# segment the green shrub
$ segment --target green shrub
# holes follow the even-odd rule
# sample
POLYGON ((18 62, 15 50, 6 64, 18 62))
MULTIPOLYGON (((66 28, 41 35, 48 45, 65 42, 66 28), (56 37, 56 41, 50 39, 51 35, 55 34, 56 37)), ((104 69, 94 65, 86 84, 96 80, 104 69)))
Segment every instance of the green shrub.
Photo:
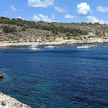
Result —
POLYGON ((101 32, 96 30, 95 33, 95 35, 100 35, 101 33, 101 32))
POLYGON ((12 26, 3 26, 2 28, 5 34, 6 33, 14 33, 16 30, 16 28, 12 26))
POLYGON ((26 31, 26 28, 23 27, 21 30, 22 31, 26 31))

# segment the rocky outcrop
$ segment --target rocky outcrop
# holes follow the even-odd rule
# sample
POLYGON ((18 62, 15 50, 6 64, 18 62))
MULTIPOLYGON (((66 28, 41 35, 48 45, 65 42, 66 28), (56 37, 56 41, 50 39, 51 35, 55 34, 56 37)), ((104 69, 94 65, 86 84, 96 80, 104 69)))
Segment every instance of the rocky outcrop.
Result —
POLYGON ((1 81, 4 77, 3 73, 0 71, 0 79, 1 81))
POLYGON ((11 97, 6 95, 2 93, 0 93, 0 108, 32 108, 29 106, 24 104, 13 98, 11 98, 11 97))

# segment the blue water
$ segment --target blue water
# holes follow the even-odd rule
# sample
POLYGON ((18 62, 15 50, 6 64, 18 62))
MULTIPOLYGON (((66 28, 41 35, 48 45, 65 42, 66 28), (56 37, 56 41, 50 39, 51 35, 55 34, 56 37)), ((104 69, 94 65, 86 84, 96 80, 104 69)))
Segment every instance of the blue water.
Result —
POLYGON ((72 46, 60 46, 59 48, 55 49, 48 49, 50 50, 45 49, 41 51, 31 51, 30 49, 26 48, 14 48, 0 49, 0 70, 4 71, 5 78, 4 80, 0 82, 0 91, 1 91, 25 103, 29 105, 33 108, 108 108, 108 45, 98 45, 97 47, 88 49, 78 49, 72 46))

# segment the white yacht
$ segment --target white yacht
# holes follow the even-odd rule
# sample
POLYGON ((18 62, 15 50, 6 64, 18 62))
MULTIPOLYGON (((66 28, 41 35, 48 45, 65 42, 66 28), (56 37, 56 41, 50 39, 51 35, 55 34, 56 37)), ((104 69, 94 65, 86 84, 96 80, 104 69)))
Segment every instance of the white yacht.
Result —
POLYGON ((56 46, 50 45, 44 47, 48 49, 52 49, 56 48, 56 46))
POLYGON ((78 49, 86 49, 91 48, 97 46, 95 45, 80 45, 82 46, 77 46, 78 49))
POLYGON ((36 42, 36 44, 31 45, 29 48, 34 51, 39 51, 41 49, 37 47, 39 46, 36 42))

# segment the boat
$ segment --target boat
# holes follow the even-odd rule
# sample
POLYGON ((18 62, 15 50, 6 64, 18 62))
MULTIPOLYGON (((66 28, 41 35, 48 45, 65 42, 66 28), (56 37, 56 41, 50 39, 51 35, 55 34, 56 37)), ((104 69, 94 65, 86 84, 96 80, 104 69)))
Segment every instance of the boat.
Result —
POLYGON ((82 46, 77 46, 78 49, 86 49, 91 48, 97 46, 95 45, 80 45, 82 46))
POLYGON ((56 48, 56 46, 50 45, 44 47, 48 49, 52 49, 56 48))
POLYGON ((29 48, 34 51, 39 51, 41 49, 39 48, 33 47, 29 48))
POLYGON ((39 51, 41 49, 37 46, 40 46, 38 44, 34 44, 29 47, 29 48, 34 51, 39 51))

